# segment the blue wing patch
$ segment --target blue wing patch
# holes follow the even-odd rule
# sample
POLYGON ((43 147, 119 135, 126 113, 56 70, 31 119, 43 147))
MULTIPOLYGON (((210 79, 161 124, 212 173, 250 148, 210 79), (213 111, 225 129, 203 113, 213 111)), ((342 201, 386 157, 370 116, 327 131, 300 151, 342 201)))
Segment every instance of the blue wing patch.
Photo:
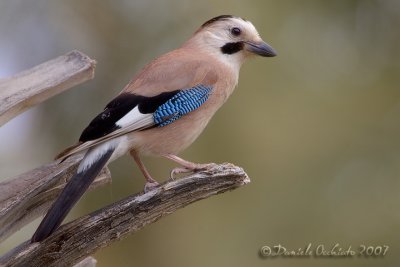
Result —
POLYGON ((212 86, 197 85, 191 88, 182 90, 176 94, 170 99, 166 102, 157 108, 153 115, 154 120, 155 124, 161 127, 165 126, 171 123, 180 118, 184 115, 200 107, 208 98, 212 90, 212 86))

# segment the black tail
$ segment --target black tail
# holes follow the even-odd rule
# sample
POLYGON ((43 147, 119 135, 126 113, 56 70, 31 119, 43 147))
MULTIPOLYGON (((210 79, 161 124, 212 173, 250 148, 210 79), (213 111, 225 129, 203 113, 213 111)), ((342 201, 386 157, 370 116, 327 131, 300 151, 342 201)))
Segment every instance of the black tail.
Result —
MULTIPOLYGON (((34 234, 31 240, 32 243, 41 241, 53 233, 60 225, 66 216, 78 200, 79 200, 101 170, 109 160, 115 148, 111 148, 105 152, 95 161, 81 171, 78 169, 77 173, 73 176, 49 210, 34 234)), ((90 151, 86 154, 85 158, 87 157, 90 151)))

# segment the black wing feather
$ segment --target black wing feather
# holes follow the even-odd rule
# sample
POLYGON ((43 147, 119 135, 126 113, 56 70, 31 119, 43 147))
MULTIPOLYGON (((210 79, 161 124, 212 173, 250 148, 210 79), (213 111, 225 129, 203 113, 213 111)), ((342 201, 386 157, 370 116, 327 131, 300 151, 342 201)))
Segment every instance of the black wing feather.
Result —
POLYGON ((96 116, 84 130, 79 139, 80 142, 84 142, 97 139, 102 137, 120 128, 115 123, 137 106, 142 114, 153 113, 158 107, 166 102, 181 90, 176 90, 169 92, 165 92, 155 96, 149 97, 128 93, 123 93, 118 96, 109 103, 107 105, 103 112, 96 116))

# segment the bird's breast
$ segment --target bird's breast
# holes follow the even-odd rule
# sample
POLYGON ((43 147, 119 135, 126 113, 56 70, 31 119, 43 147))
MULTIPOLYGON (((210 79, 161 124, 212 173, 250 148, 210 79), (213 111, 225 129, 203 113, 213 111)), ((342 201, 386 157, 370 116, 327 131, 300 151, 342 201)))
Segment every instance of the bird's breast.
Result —
POLYGON ((187 114, 170 124, 161 127, 157 127, 141 131, 128 134, 128 139, 131 147, 140 153, 151 155, 177 154, 188 147, 199 136, 215 113, 224 103, 232 92, 236 85, 235 82, 230 82, 225 80, 218 83, 216 83, 207 101, 197 109, 187 114))

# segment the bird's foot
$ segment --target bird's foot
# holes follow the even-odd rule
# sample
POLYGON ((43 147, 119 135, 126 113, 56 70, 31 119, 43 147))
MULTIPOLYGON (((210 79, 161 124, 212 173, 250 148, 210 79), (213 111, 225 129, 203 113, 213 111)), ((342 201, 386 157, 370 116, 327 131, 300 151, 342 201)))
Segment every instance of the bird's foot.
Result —
POLYGON ((144 187, 144 192, 146 193, 152 190, 158 186, 159 186, 159 183, 158 182, 154 180, 154 182, 147 181, 144 187))
POLYGON ((171 154, 165 154, 164 157, 173 161, 181 165, 181 167, 175 168, 170 172, 170 176, 172 180, 174 180, 176 174, 187 173, 200 171, 210 169, 218 165, 214 163, 200 164, 187 161, 175 155, 171 154))
POLYGON ((146 193, 152 190, 158 186, 160 184, 154 179, 153 179, 149 173, 146 173, 145 178, 146 182, 144 188, 144 192, 146 193))
POLYGON ((177 174, 188 173, 192 172, 192 170, 182 167, 178 167, 173 169, 172 169, 170 173, 170 178, 173 180, 175 180, 177 174))
POLYGON ((193 173, 199 171, 208 170, 218 165, 214 163, 201 164, 191 163, 182 167, 178 167, 171 170, 170 174, 170 178, 173 180, 175 179, 177 174, 188 173, 193 173))

